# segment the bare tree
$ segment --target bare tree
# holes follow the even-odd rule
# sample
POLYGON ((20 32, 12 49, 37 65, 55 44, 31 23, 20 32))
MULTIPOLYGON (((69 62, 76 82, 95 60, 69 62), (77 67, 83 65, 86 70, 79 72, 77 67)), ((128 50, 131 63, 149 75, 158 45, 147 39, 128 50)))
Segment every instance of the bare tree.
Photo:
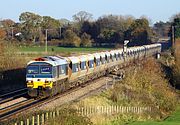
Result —
POLYGON ((73 20, 77 22, 83 23, 85 21, 90 21, 92 18, 92 14, 89 13, 85 11, 81 11, 77 13, 78 14, 73 15, 73 20))

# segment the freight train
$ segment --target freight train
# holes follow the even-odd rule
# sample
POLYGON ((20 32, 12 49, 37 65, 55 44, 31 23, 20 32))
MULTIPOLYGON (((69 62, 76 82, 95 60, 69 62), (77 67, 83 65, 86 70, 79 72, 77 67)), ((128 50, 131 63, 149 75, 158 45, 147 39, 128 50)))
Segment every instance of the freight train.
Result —
POLYGON ((28 95, 31 97, 47 97, 55 95, 64 91, 68 89, 82 84, 109 73, 115 69, 119 69, 123 67, 124 64, 127 64, 132 62, 136 60, 141 60, 150 56, 156 55, 160 53, 161 51, 161 44, 155 43, 157 44, 146 45, 134 47, 130 47, 126 49, 119 49, 108 51, 88 54, 86 55, 74 56, 70 57, 52 56, 48 56, 34 59, 27 64, 27 66, 26 71, 27 69, 26 78, 26 82, 28 90, 28 95))

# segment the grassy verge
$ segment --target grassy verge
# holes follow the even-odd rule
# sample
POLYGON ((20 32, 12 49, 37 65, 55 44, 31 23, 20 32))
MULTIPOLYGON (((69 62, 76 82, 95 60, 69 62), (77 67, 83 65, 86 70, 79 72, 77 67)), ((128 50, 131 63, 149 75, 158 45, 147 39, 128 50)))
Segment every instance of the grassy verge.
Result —
MULTIPOLYGON (((75 48, 67 47, 62 47, 52 46, 48 46, 48 51, 51 52, 84 52, 82 53, 89 52, 95 52, 107 50, 111 50, 113 48, 82 48, 78 47, 80 48, 73 47, 75 48)), ((22 46, 24 47, 19 47, 19 50, 22 52, 44 52, 45 50, 44 46, 40 46, 28 47, 22 46)))
POLYGON ((166 119, 163 121, 158 121, 160 122, 155 121, 151 121, 141 122, 135 122, 128 125, 180 125, 180 107, 178 107, 176 111, 166 119))

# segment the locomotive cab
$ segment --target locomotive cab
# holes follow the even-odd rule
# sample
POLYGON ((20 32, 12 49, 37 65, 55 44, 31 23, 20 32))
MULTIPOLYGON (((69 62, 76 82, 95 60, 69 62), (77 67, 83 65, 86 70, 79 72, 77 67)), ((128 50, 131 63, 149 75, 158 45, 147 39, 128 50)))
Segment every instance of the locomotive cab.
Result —
POLYGON ((67 66, 68 64, 66 59, 60 57, 54 56, 47 56, 49 57, 44 57, 35 59, 34 61, 30 61, 27 65, 26 76, 26 82, 28 90, 28 95, 31 97, 37 97, 41 96, 41 95, 46 97, 49 96, 54 95, 60 92, 57 88, 62 85, 62 84, 67 78, 67 66))
POLYGON ((50 64, 43 62, 35 62, 30 64, 27 67, 26 79, 28 91, 28 93, 31 97, 35 97, 40 94, 39 91, 39 90, 43 90, 47 91, 48 94, 50 90, 50 88, 52 88, 53 83, 53 79, 56 75, 56 72, 53 66, 50 64))

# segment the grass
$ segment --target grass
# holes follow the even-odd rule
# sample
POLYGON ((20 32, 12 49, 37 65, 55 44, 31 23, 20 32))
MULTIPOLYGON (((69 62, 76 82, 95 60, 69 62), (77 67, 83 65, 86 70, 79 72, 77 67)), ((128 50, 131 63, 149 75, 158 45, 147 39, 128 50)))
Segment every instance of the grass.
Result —
POLYGON ((180 107, 178 107, 176 111, 169 117, 163 121, 157 122, 159 121, 152 121, 140 122, 142 121, 132 123, 128 125, 180 125, 180 107))
MULTIPOLYGON (((79 48, 73 47, 64 47, 52 46, 48 46, 48 51, 51 52, 94 52, 101 51, 110 50, 113 48, 92 48, 94 47, 90 48, 78 47, 79 48)), ((19 50, 22 52, 44 52, 45 50, 44 46, 33 46, 29 47, 23 46, 24 47, 19 47, 19 50)))

